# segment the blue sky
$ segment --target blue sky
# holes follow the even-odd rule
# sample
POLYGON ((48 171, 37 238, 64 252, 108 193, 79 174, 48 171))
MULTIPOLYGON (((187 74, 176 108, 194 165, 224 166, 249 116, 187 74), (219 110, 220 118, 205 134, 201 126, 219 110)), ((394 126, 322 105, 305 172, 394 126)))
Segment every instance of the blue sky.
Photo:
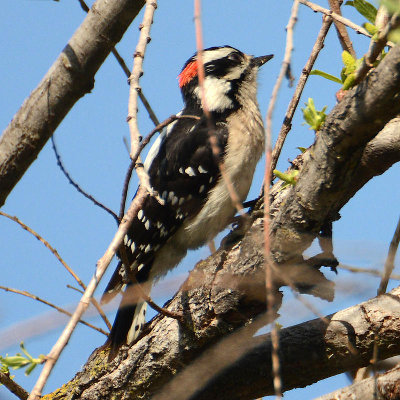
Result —
MULTIPOLYGON (((78 102, 56 131, 55 138, 65 166, 77 182, 100 201, 117 212, 125 173, 129 160, 122 139, 129 136, 126 122, 128 95, 127 79, 111 55, 97 73, 94 90, 78 102)), ((116 226, 112 218, 80 195, 67 181, 57 166, 53 151, 49 142, 8 198, 3 210, 18 217, 48 240, 84 281, 88 282, 94 271, 96 261, 100 258, 115 232, 116 226)), ((77 1, 23 0, 2 0, 0 83, 2 94, 0 113, 0 126, 4 129, 27 96, 36 86, 85 17, 77 1)), ((275 54, 274 59, 264 66, 260 73, 259 100, 261 111, 265 115, 272 88, 279 71, 285 45, 285 29, 292 2, 222 0, 218 1, 203 0, 203 26, 205 46, 229 44, 253 55, 275 54)), ((371 182, 357 194, 341 212, 342 218, 334 226, 335 254, 341 262, 359 266, 381 268, 397 221, 400 192, 398 182, 399 168, 397 164, 387 173, 371 182)), ((169 0, 159 2, 151 34, 152 38, 144 63, 145 73, 141 81, 143 90, 160 120, 180 111, 182 104, 176 78, 183 64, 195 51, 192 1, 169 0)), ((77 285, 50 253, 35 239, 12 222, 0 217, 1 285, 26 290, 61 306, 73 309, 80 296, 65 285, 77 285)), ((57 322, 59 316, 35 301, 13 294, 0 292, 0 355, 13 354, 18 350, 18 344, 23 338, 31 354, 47 353, 56 341, 65 321, 57 322), (39 327, 41 335, 34 334, 39 327), (54 323, 57 328, 46 327, 54 323)), ((104 336, 80 325, 62 355, 46 387, 46 393, 66 382, 80 369, 93 349, 104 342, 104 336)), ((315 302, 322 313, 333 312, 375 295, 378 282, 375 278, 357 276, 341 271, 338 276, 331 275, 338 287, 335 301, 331 304, 321 301, 315 302)), ((295 33, 292 72, 298 79, 321 25, 321 16, 301 6, 295 33)), ((307 147, 314 141, 314 133, 304 126, 299 108, 278 166, 281 171, 288 167, 288 161, 298 154, 297 146, 307 147)), ((175 271, 152 294, 160 304, 173 294, 179 283, 196 261, 209 255, 206 248, 190 254, 175 271)), ((301 105, 312 96, 318 109, 327 104, 329 111, 333 106, 338 85, 315 76, 310 79, 302 98, 301 105)), ((335 75, 340 74, 340 49, 335 32, 332 28, 315 67, 335 75)), ((285 394, 286 399, 309 399, 347 384, 347 379, 342 376, 285 394)), ((288 326, 314 317, 287 292, 279 321, 288 326)), ((117 48, 131 68, 142 12, 131 26, 117 48)), ((284 82, 278 100, 273 123, 273 134, 275 140, 288 103, 294 91, 284 82)), ((38 377, 38 370, 27 378, 17 370, 15 379, 29 391, 38 377)), ((144 108, 139 110, 139 126, 143 136, 153 128, 144 108)), ((249 198, 257 196, 262 181, 263 167, 260 163, 249 198)), ((366 50, 369 41, 357 35, 352 35, 359 58, 366 50)), ((115 266, 114 262, 96 294, 100 295, 115 266)), ((352 9, 345 7, 346 16, 362 22, 352 9)), ((12 398, 5 389, 0 387, 0 400, 12 398)), ((104 327, 96 317, 90 320, 104 327)), ((134 182, 131 186, 131 196, 136 188, 134 182)))

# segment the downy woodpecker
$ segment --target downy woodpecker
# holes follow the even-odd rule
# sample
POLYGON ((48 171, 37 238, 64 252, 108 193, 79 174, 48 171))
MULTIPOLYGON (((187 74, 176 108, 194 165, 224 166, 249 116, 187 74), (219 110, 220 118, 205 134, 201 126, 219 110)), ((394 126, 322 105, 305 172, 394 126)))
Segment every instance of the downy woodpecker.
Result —
MULTIPOLYGON (((251 184, 255 168, 264 148, 264 129, 256 97, 258 69, 274 56, 270 55, 258 57, 247 55, 230 46, 208 48, 203 51, 205 102, 210 113, 215 137, 219 146, 220 158, 214 156, 210 145, 208 123, 202 107, 202 94, 199 84, 197 55, 192 56, 185 64, 179 76, 179 85, 185 102, 181 115, 199 116, 199 120, 186 118, 176 120, 161 133, 150 150, 144 164, 152 186, 165 202, 164 206, 150 195, 146 197, 142 208, 134 219, 124 242, 129 262, 128 266, 121 265, 114 273, 103 296, 107 301, 124 288, 133 285, 124 268, 129 268, 138 283, 153 282, 175 267, 186 254, 188 249, 195 249, 209 241, 230 223, 235 213, 235 209, 225 183, 221 177, 218 163, 222 162, 240 200, 245 201, 251 184)), ((115 354, 121 344, 129 344, 138 336, 145 321, 146 303, 141 299, 130 305, 126 288, 107 343, 111 346, 111 354, 115 354)))

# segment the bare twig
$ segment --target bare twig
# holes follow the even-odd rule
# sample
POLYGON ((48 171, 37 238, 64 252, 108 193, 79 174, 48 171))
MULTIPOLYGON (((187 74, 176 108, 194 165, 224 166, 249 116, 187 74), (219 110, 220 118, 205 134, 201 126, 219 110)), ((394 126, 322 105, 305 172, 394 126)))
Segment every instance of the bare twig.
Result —
MULTIPOLYGON (((148 113, 150 118, 156 127, 159 123, 159 122, 145 95, 140 91, 139 93, 139 97, 146 110, 148 113)), ((124 60, 118 52, 114 46, 111 50, 112 53, 121 67, 128 79, 130 76, 130 71, 126 64, 124 60)), ((85 0, 78 0, 82 9, 86 12, 89 12, 89 8, 84 1, 85 0)))
POLYGON ((322 7, 318 5, 307 0, 299 0, 300 3, 307 6, 313 10, 315 12, 319 12, 331 17, 336 21, 337 21, 347 26, 355 31, 360 34, 362 34, 368 37, 372 37, 366 30, 360 26, 354 23, 350 20, 332 11, 322 7))
MULTIPOLYGON (((41 298, 26 291, 23 291, 3 286, 0 285, 0 289, 5 291, 8 292, 16 293, 40 302, 49 306, 66 315, 71 316, 72 314, 64 309, 61 308, 41 298)), ((102 329, 95 326, 83 320, 79 320, 79 322, 107 336, 108 336, 108 333, 102 329)))
POLYGON ((4 385, 7 389, 21 400, 25 400, 29 397, 29 393, 12 379, 10 378, 8 374, 5 373, 0 371, 0 383, 4 385))
POLYGON ((80 187, 72 178, 66 169, 63 164, 55 143, 54 135, 51 137, 52 147, 56 157, 57 163, 63 173, 66 177, 70 184, 75 187, 75 189, 85 197, 93 202, 97 206, 101 208, 111 215, 115 219, 117 223, 119 223, 119 219, 117 215, 109 208, 95 199, 92 195, 89 194, 80 187))
POLYGON ((47 357, 47 360, 39 377, 30 395, 28 400, 36 400, 40 398, 44 386, 51 372, 61 353, 67 344, 79 320, 89 305, 94 292, 112 259, 121 245, 134 217, 142 206, 147 193, 145 188, 140 187, 126 214, 122 220, 114 237, 102 258, 98 261, 96 271, 69 322, 47 357))
MULTIPOLYGON (((381 54, 384 47, 388 45, 388 35, 393 29, 397 28, 400 24, 400 19, 398 15, 393 15, 389 21, 385 18, 377 18, 377 20, 382 21, 382 26, 378 26, 379 32, 376 39, 371 40, 369 48, 367 54, 363 57, 362 62, 356 73, 353 85, 356 85, 364 79, 370 70, 374 67, 374 63, 381 54)), ((380 9, 381 14, 384 13, 382 6, 380 9)))
POLYGON ((150 141, 154 135, 156 133, 160 131, 167 126, 173 122, 178 119, 182 119, 186 118, 199 120, 200 117, 192 115, 172 115, 161 123, 158 124, 146 137, 140 144, 132 158, 128 169, 126 174, 122 196, 120 210, 120 217, 122 217, 124 213, 127 195, 128 190, 131 177, 136 162, 140 154, 144 148, 150 141))
MULTIPOLYGON (((83 289, 86 289, 86 285, 82 281, 63 259, 55 248, 51 246, 49 242, 28 226, 21 221, 15 216, 12 216, 4 212, 0 211, 0 215, 1 215, 19 224, 22 228, 30 233, 37 239, 44 244, 64 267, 72 276, 83 289)), ((109 329, 111 329, 111 325, 98 302, 94 299, 92 299, 92 303, 99 313, 105 323, 109 329)))
POLYGON ((284 120, 272 153, 272 158, 270 171, 273 171, 276 167, 283 145, 291 128, 291 123, 301 97, 305 85, 315 62, 324 45, 324 41, 327 34, 332 23, 332 19, 330 17, 324 16, 323 23, 313 47, 310 56, 303 69, 294 93, 286 112, 284 120))
MULTIPOLYGON (((354 273, 361 273, 368 274, 376 276, 381 277, 383 276, 383 272, 379 270, 367 268, 356 267, 340 264, 337 267, 348 271, 354 273)), ((400 275, 396 275, 394 274, 390 276, 391 279, 396 280, 400 280, 400 275)))
POLYGON ((201 0, 194 0, 194 17, 196 36, 197 59, 198 63, 198 77, 201 94, 201 99, 203 111, 206 117, 210 144, 214 158, 218 161, 218 165, 221 176, 225 184, 231 200, 238 213, 243 217, 246 215, 243 210, 243 207, 230 178, 226 171, 225 165, 220 158, 220 151, 215 133, 214 127, 207 103, 204 83, 205 77, 205 72, 202 54, 204 49, 203 42, 201 18, 201 0))
POLYGON ((392 272, 394 268, 394 262, 400 240, 400 217, 395 231, 389 247, 388 255, 385 262, 383 275, 380 284, 379 288, 376 295, 380 295, 386 292, 387 286, 392 272))
MULTIPOLYGON (((276 101, 278 92, 284 77, 290 68, 291 56, 293 49, 293 29, 296 24, 299 6, 299 2, 295 0, 293 4, 289 21, 286 29, 287 33, 285 53, 280 72, 274 87, 268 108, 266 117, 265 138, 266 136, 265 145, 266 159, 264 185, 264 251, 266 271, 266 291, 267 311, 270 318, 269 322, 273 321, 275 302, 272 273, 272 261, 270 255, 270 216, 269 193, 271 170, 271 148, 272 126, 272 116, 276 101)), ((272 348, 272 357, 273 381, 276 399, 282 398, 282 383, 280 373, 280 364, 278 352, 279 350, 279 343, 278 332, 276 324, 272 324, 271 334, 272 348)))
MULTIPOLYGON (((128 115, 127 120, 129 125, 131 144, 130 157, 133 158, 139 148, 141 137, 139 130, 137 121, 138 99, 138 93, 141 89, 139 82, 140 78, 143 74, 143 61, 147 45, 150 41, 150 30, 155 10, 157 7, 157 0, 147 0, 138 42, 134 55, 134 62, 132 72, 129 78, 130 90, 128 109, 128 115)), ((147 173, 144 168, 139 156, 135 167, 141 185, 163 205, 163 200, 152 190, 147 173)))
MULTIPOLYGON (((342 47, 342 49, 347 51, 355 58, 356 58, 356 54, 346 28, 343 24, 335 20, 334 22, 338 37, 342 47)), ((329 5, 331 10, 337 14, 342 16, 340 7, 343 2, 343 0, 329 0, 329 5)))

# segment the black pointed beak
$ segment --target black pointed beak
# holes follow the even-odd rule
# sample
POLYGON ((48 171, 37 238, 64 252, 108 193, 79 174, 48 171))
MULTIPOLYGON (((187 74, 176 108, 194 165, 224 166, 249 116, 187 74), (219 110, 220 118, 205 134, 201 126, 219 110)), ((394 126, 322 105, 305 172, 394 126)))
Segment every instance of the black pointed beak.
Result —
POLYGON ((251 61, 252 65, 256 67, 260 67, 266 63, 268 61, 273 58, 274 55, 272 53, 271 55, 267 55, 258 57, 254 57, 251 61))

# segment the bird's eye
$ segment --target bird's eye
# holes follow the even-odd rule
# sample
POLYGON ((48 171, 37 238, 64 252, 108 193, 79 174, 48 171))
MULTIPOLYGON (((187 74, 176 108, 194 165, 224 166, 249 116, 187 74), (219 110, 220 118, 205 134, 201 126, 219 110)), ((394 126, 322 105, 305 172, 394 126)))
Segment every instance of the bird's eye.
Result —
POLYGON ((239 62, 241 61, 241 57, 239 53, 235 52, 232 53, 228 55, 228 59, 232 61, 239 62))

